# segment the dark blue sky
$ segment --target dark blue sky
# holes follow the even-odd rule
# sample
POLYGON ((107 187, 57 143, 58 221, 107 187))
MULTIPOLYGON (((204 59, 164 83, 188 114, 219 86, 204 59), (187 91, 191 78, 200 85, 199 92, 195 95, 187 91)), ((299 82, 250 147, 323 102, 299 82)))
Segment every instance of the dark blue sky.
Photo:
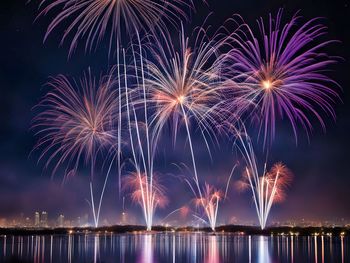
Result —
MULTIPOLYGON (((106 44, 95 52, 86 56, 80 48, 68 61, 68 45, 59 46, 60 32, 53 34, 44 45, 43 38, 49 19, 43 18, 34 23, 37 12, 38 0, 26 5, 26 1, 13 0, 0 2, 0 119, 0 218, 16 216, 22 212, 31 216, 35 210, 47 210, 52 218, 63 212, 68 217, 75 217, 90 213, 87 203, 89 176, 83 170, 66 184, 61 186, 62 178, 58 173, 52 181, 50 171, 43 170, 43 163, 37 164, 38 153, 29 154, 36 142, 30 129, 31 121, 37 112, 32 109, 46 92, 44 85, 48 77, 61 73, 77 77, 90 66, 95 73, 105 72, 109 67, 106 44)), ((281 160, 292 170, 295 176, 286 201, 272 209, 272 219, 279 220, 308 218, 335 220, 343 217, 350 220, 349 190, 350 180, 350 157, 349 153, 350 112, 348 87, 350 83, 350 20, 349 1, 308 0, 276 1, 247 0, 243 1, 222 0, 218 1, 208 0, 208 6, 199 4, 197 12, 192 16, 192 22, 186 25, 188 32, 195 26, 201 24, 210 11, 214 12, 210 19, 210 23, 217 27, 233 14, 238 13, 251 25, 255 25, 255 19, 261 16, 266 17, 269 12, 276 13, 279 7, 285 8, 284 18, 287 19, 299 9, 306 20, 315 17, 324 17, 329 29, 329 38, 343 42, 327 48, 329 54, 342 56, 344 61, 333 67, 330 74, 343 88, 341 95, 343 102, 336 105, 337 121, 327 120, 327 134, 323 133, 320 126, 316 123, 310 142, 302 134, 297 147, 289 126, 283 122, 278 125, 276 139, 270 152, 269 164, 281 160)), ((173 153, 167 153, 158 167, 165 174, 163 180, 169 190, 170 202, 169 206, 158 213, 160 218, 175 209, 187 203, 193 198, 188 188, 168 173, 179 173, 175 167, 169 164, 175 162, 184 162, 190 166, 188 149, 180 139, 173 153)), ((214 157, 213 163, 200 145, 200 141, 195 141, 200 175, 202 179, 223 187, 225 179, 237 159, 230 146, 226 143, 219 149, 213 149, 214 157)), ((220 222, 227 222, 234 216, 241 221, 256 220, 253 206, 249 194, 237 194, 231 186, 229 198, 221 207, 220 222)), ((121 211, 121 204, 117 191, 117 176, 113 175, 107 190, 102 216, 115 223, 121 211)), ((126 207, 130 213, 141 216, 140 209, 127 199, 126 207)), ((160 156, 165 151, 160 148, 160 156)), ((240 175, 236 174, 234 180, 240 175)))

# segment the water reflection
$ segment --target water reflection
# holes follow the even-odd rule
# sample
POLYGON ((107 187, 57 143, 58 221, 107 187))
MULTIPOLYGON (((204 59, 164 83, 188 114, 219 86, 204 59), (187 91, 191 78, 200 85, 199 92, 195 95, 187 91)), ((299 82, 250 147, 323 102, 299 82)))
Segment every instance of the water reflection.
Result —
POLYGON ((208 246, 209 246, 207 259, 206 263, 220 263, 219 250, 218 244, 218 240, 217 236, 210 236, 208 240, 208 246))
POLYGON ((260 236, 259 238, 258 245, 259 249, 258 250, 258 257, 257 255, 258 261, 260 263, 264 263, 269 262, 271 261, 269 253, 268 244, 268 237, 260 236))
POLYGON ((251 240, 251 236, 249 236, 249 248, 248 246, 249 254, 249 263, 251 263, 252 255, 252 249, 251 240))
POLYGON ((147 234, 142 237, 142 249, 141 256, 138 262, 139 263, 152 263, 154 262, 153 255, 153 250, 152 237, 154 237, 150 234, 147 234))
POLYGON ((318 250, 317 241, 317 237, 315 234, 314 239, 314 248, 315 262, 316 263, 318 262, 318 250))
POLYGON ((321 257, 322 263, 324 263, 324 236, 321 236, 321 257))
POLYGON ((289 236, 291 237, 287 237, 287 254, 288 252, 287 257, 288 261, 292 262, 293 259, 294 261, 294 236, 289 236))
POLYGON ((342 263, 344 263, 344 238, 345 237, 341 236, 341 257, 342 263))
POLYGON ((100 242, 99 235, 96 235, 94 238, 94 263, 97 263, 99 259, 100 251, 100 242))
POLYGON ((274 262, 348 262, 347 255, 349 254, 348 237, 317 236, 307 237, 285 236, 242 236, 226 234, 180 233, 125 234, 121 235, 107 233, 98 235, 88 234, 81 234, 38 236, 0 236, 0 262, 32 262, 37 263, 48 262, 52 263, 59 262, 72 262, 76 263, 91 262, 97 263, 101 262, 138 263, 214 263, 237 262, 259 262, 263 263, 274 262))

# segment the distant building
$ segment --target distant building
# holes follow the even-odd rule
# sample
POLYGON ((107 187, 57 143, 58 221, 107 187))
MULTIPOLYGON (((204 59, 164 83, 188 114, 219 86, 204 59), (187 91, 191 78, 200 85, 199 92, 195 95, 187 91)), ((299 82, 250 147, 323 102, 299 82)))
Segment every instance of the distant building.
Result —
POLYGON ((88 226, 89 218, 88 214, 84 214, 81 219, 81 226, 88 226))
POLYGON ((66 227, 73 227, 72 223, 73 222, 69 220, 65 220, 64 225, 66 227))
POLYGON ((39 227, 40 225, 40 216, 39 212, 35 212, 34 219, 34 225, 35 227, 39 227))
POLYGON ((31 224, 32 226, 31 221, 29 217, 26 217, 25 220, 24 226, 27 227, 31 226, 31 224))
POLYGON ((46 211, 43 211, 41 215, 41 226, 44 227, 48 227, 48 215, 46 211))
POLYGON ((19 223, 18 221, 18 223, 20 227, 23 227, 25 224, 25 220, 24 213, 20 213, 19 223))
POLYGON ((65 219, 64 215, 61 214, 58 218, 58 227, 64 227, 64 219, 65 219))
POLYGON ((127 225, 127 216, 126 212, 122 212, 122 217, 121 224, 123 225, 127 225))
POLYGON ((7 219, 5 218, 0 218, 0 227, 7 227, 7 219))

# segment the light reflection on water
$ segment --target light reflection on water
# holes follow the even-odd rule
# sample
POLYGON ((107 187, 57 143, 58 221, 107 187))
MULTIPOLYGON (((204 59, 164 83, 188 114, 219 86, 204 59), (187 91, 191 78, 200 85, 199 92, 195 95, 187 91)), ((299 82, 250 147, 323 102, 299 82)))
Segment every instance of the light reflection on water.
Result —
POLYGON ((84 262, 155 263, 215 263, 238 262, 256 262, 260 263, 271 262, 323 262, 349 262, 349 239, 345 237, 313 236, 304 237, 292 236, 239 236, 227 234, 184 233, 116 234, 106 233, 97 235, 89 234, 56 235, 40 236, 0 236, 0 262, 32 262, 36 263, 49 262, 69 262, 80 263, 84 262))

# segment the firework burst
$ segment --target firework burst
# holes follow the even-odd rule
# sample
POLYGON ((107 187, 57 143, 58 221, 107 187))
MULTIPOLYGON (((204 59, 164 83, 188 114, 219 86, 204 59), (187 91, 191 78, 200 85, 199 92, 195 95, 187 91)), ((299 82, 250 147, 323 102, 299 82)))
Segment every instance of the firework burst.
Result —
MULTIPOLYGON (((126 102, 125 104, 131 151, 132 153, 132 163, 135 169, 135 173, 132 173, 134 178, 138 178, 138 182, 130 179, 129 185, 133 185, 134 192, 132 196, 136 202, 137 199, 143 210, 148 232, 152 227, 154 214, 156 207, 160 206, 164 200, 166 200, 164 193, 154 177, 154 161, 157 145, 150 133, 149 116, 149 105, 147 100, 144 73, 144 64, 142 55, 142 49, 140 41, 138 47, 140 54, 139 59, 137 59, 137 53, 133 52, 134 65, 124 67, 125 98, 126 102), (133 85, 129 84, 132 77, 135 77, 134 89, 130 89, 133 85), (127 68, 133 69, 133 73, 127 73, 127 68), (135 182, 131 184, 130 182, 135 182)), ((125 50, 123 50, 123 57, 124 65, 126 65, 126 59, 125 50)))
POLYGON ((145 71, 145 80, 147 102, 151 107, 150 124, 152 127, 152 136, 154 141, 157 142, 162 132, 167 125, 173 130, 175 143, 179 127, 182 123, 185 126, 191 154, 195 180, 199 196, 201 196, 196 164, 190 130, 191 123, 196 125, 199 129, 209 150, 207 138, 216 139, 213 129, 219 119, 217 107, 220 102, 220 79, 217 73, 216 61, 219 54, 219 48, 225 43, 225 39, 222 34, 216 33, 213 38, 208 37, 206 30, 202 27, 196 29, 196 40, 192 48, 182 26, 179 36, 179 44, 178 49, 171 41, 170 36, 163 40, 155 38, 152 44, 147 44, 152 59, 148 59, 144 62, 147 66, 147 71, 145 71))
POLYGON ((118 42, 124 32, 130 36, 137 32, 144 31, 153 31, 157 28, 164 30, 168 30, 165 21, 175 26, 179 18, 186 18, 187 15, 183 8, 192 9, 193 5, 192 1, 180 0, 97 0, 56 0, 52 1, 42 0, 40 6, 42 9, 39 16, 43 16, 58 11, 49 25, 45 35, 45 39, 56 29, 62 24, 68 23, 68 27, 65 30, 61 42, 62 44, 70 35, 72 39, 70 46, 70 55, 74 50, 80 40, 85 39, 85 49, 90 50, 95 46, 107 35, 109 35, 110 49, 113 43, 118 42))
POLYGON ((197 208, 202 209, 207 218, 208 222, 207 222, 212 230, 213 231, 215 231, 216 225, 219 206, 219 202, 223 199, 224 195, 222 191, 216 189, 208 184, 204 184, 206 185, 202 191, 202 197, 199 197, 194 200, 197 208))
POLYGON ((170 121, 174 131, 176 133, 179 123, 182 121, 193 119, 202 129, 207 131, 214 127, 216 123, 217 105, 220 100, 220 81, 219 72, 216 61, 219 54, 219 49, 226 40, 220 35, 215 35, 214 39, 209 37, 205 29, 201 27, 196 29, 197 35, 195 36, 196 40, 192 48, 182 26, 179 36, 179 48, 172 44, 169 35, 165 45, 161 40, 156 39, 150 47, 152 59, 146 60, 148 71, 146 77, 146 84, 148 88, 149 97, 149 101, 155 108, 155 112, 152 118, 152 122, 155 126, 155 133, 161 132, 165 124, 170 121))
POLYGON ((146 174, 140 174, 136 172, 131 173, 123 179, 123 188, 126 190, 131 190, 131 197, 134 202, 140 205, 143 211, 145 219, 147 226, 147 230, 151 230, 152 223, 154 214, 157 208, 162 208, 166 206, 168 202, 168 199, 165 193, 165 189, 159 182, 158 178, 153 175, 152 186, 149 179, 146 174))
POLYGON ((264 23, 263 19, 257 20, 260 31, 257 35, 248 25, 244 24, 239 31, 232 35, 233 49, 224 57, 222 66, 229 79, 226 84, 233 98, 227 105, 229 113, 236 109, 240 112, 239 117, 244 110, 249 117, 256 116, 253 120, 259 123, 259 134, 262 133, 264 138, 264 145, 271 142, 275 135, 276 120, 286 117, 289 121, 297 141, 297 126, 301 125, 308 134, 312 129, 311 119, 306 115, 311 113, 320 123, 324 129, 325 125, 321 112, 335 118, 333 106, 338 97, 337 93, 332 87, 338 85, 326 75, 327 67, 337 61, 323 52, 324 48, 334 41, 322 41, 323 37, 326 33, 326 27, 317 19, 313 19, 301 24, 301 18, 296 15, 286 24, 282 25, 282 9, 274 19, 270 14, 268 25, 264 23))
MULTIPOLYGON (((113 147, 116 134, 113 125, 115 110, 116 95, 112 88, 113 82, 110 75, 102 78, 99 82, 93 77, 90 71, 77 81, 62 75, 52 78, 48 85, 52 88, 37 107, 44 109, 34 120, 33 125, 33 129, 37 130, 36 134, 39 138, 38 142, 34 149, 43 149, 38 161, 47 158, 46 167, 55 162, 52 174, 55 174, 60 166, 66 166, 65 176, 75 174, 77 170, 81 160, 90 165, 91 173, 91 181, 94 176, 94 169, 97 156, 104 151, 108 151, 113 147)), ((91 197, 93 212, 95 221, 95 225, 98 225, 98 217, 95 211, 95 205, 93 201, 92 184, 90 182, 91 197)), ((110 167, 106 177, 107 179, 111 168, 110 167)))
POLYGON ((292 181, 292 174, 288 168, 281 163, 275 164, 268 173, 265 165, 262 173, 260 174, 254 150, 248 135, 237 133, 237 138, 240 143, 240 149, 245 159, 247 166, 241 180, 237 181, 236 184, 237 189, 241 191, 251 190, 261 229, 265 228, 270 211, 273 204, 284 201, 285 197, 285 191, 292 181))
POLYGON ((93 166, 96 160, 96 155, 104 148, 110 147, 115 139, 116 135, 113 125, 113 120, 115 112, 115 105, 116 99, 115 92, 111 89, 112 81, 109 77, 104 78, 98 83, 89 71, 80 81, 72 80, 62 75, 52 78, 48 84, 52 89, 47 94, 37 107, 44 109, 34 120, 33 125, 33 129, 37 130, 36 135, 40 137, 38 142, 35 148, 43 148, 40 160, 48 155, 47 166, 55 160, 57 161, 53 170, 53 175, 59 166, 68 161, 68 167, 73 167, 73 170, 77 170, 81 157, 93 166))

